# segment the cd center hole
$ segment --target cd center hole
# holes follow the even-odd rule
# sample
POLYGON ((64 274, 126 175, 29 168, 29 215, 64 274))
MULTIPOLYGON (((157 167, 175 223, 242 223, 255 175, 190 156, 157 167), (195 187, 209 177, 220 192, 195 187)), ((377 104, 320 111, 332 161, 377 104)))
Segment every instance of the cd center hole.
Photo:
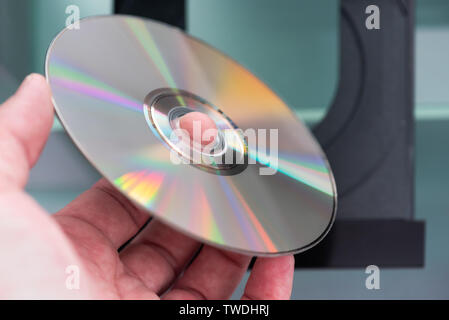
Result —
POLYGON ((190 140, 195 143, 205 146, 210 144, 214 142, 217 136, 218 131, 215 122, 206 114, 201 112, 193 111, 194 112, 189 112, 183 115, 179 118, 179 127, 184 130, 189 134, 190 140))

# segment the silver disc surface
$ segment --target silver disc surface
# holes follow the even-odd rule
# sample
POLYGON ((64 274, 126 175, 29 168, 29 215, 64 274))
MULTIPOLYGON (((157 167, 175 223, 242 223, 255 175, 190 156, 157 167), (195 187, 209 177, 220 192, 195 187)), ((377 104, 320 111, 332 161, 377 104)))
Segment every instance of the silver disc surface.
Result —
POLYGON ((332 173, 322 150, 309 131, 278 96, 245 68, 215 49, 173 27, 146 19, 120 15, 94 17, 81 20, 79 29, 65 29, 54 39, 47 53, 46 76, 52 90, 54 106, 65 129, 86 158, 121 192, 156 218, 201 241, 235 251, 255 255, 276 255, 298 252, 311 247, 324 237, 334 220, 336 208, 336 190, 332 173), (247 166, 208 166, 174 163, 171 157, 173 149, 165 135, 170 133, 170 116, 176 112, 194 108, 207 113, 216 120, 217 126, 245 130, 265 129, 271 151, 270 129, 277 130, 278 154, 262 157, 253 146, 241 144, 236 148, 251 161, 247 166), (261 174, 264 170, 275 174, 261 174))

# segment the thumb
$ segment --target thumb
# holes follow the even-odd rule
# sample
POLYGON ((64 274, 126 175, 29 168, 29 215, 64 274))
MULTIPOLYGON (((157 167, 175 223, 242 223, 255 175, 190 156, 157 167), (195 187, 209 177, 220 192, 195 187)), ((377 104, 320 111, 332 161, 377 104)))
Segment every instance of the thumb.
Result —
POLYGON ((38 74, 32 74, 27 76, 15 94, 0 106, 0 191, 15 188, 23 188, 26 184, 30 168, 35 164, 48 137, 52 125, 53 117, 53 109, 51 99, 51 91, 44 77, 38 74))

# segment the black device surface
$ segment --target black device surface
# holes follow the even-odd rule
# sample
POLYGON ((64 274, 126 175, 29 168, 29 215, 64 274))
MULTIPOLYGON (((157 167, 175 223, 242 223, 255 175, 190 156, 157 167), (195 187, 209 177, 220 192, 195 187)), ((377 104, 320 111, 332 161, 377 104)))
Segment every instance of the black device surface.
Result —
POLYGON ((297 257, 297 266, 312 267, 324 266, 333 267, 356 267, 374 264, 381 266, 424 266, 424 222, 414 220, 414 15, 414 0, 340 0, 340 74, 339 87, 333 103, 324 119, 312 130, 327 155, 335 176, 338 193, 338 209, 336 222, 328 237, 315 248, 297 257), (370 5, 376 5, 380 10, 380 29, 368 29, 364 24, 369 15, 365 10, 370 5))

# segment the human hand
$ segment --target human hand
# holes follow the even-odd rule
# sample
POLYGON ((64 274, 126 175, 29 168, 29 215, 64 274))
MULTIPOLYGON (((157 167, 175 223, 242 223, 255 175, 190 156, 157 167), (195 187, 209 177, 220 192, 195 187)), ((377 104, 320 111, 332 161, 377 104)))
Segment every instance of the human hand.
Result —
MULTIPOLYGON (((0 298, 17 299, 72 299, 77 298, 92 299, 225 299, 230 297, 247 269, 251 257, 211 247, 175 231, 154 219, 119 253, 119 248, 141 230, 149 218, 148 214, 137 208, 105 180, 101 180, 56 214, 50 215, 35 202, 24 190, 30 168, 35 164, 48 137, 53 119, 53 110, 50 90, 43 76, 34 74, 27 77, 15 94, 0 107, 0 250, 2 257, 0 268, 0 298), (66 287, 67 269, 70 265, 79 268, 80 289, 71 290, 66 287)), ((293 279, 294 261, 292 255, 273 258, 258 258, 247 282, 243 299, 286 299, 290 297, 293 279)))

